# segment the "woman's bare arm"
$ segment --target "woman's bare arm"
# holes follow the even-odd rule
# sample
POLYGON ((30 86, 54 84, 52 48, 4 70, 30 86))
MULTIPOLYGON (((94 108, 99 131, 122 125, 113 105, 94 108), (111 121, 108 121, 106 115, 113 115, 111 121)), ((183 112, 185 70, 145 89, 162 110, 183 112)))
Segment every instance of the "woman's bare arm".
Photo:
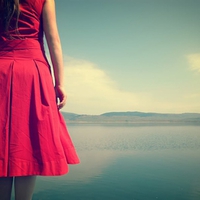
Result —
POLYGON ((60 101, 58 105, 59 109, 63 107, 65 105, 66 101, 66 94, 64 88, 64 73, 63 60, 61 44, 57 26, 56 17, 55 7, 55 3, 54 0, 46 0, 44 4, 43 13, 43 22, 44 30, 49 50, 53 66, 54 73, 55 79, 55 86, 56 94, 60 101))

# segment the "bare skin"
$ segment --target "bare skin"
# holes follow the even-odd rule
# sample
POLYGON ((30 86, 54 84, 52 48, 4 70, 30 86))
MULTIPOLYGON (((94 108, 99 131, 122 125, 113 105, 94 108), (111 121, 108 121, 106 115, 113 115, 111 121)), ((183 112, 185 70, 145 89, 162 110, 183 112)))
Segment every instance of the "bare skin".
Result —
POLYGON ((11 199, 11 195, 13 182, 14 182, 15 194, 15 200, 31 200, 33 195, 36 178, 36 176, 23 176, 21 177, 14 177, 16 178, 10 177, 1 177, 0 180, 0 199, 3 200, 9 200, 11 199))
POLYGON ((31 200, 32 198, 32 197, 34 190, 36 178, 36 176, 23 176, 21 177, 15 177, 14 183, 15 189, 15 200, 31 200))
MULTIPOLYGON (((59 109, 64 108, 62 107, 66 104, 67 96, 64 87, 64 76, 63 78, 64 71, 63 62, 62 51, 59 34, 58 32, 56 20, 55 4, 54 0, 46 0, 44 4, 42 16, 43 17, 44 31, 46 38, 51 58, 53 66, 54 73, 55 79, 55 89, 56 95, 59 100, 57 104, 59 109)), ((14 181, 15 195, 15 200, 31 200, 34 190, 36 178, 36 176, 22 176, 20 177, 0 177, 0 199, 3 200, 9 200, 11 199, 11 195, 13 183, 14 181)))
POLYGON ((13 178, 11 177, 7 178, 9 177, 1 177, 0 180, 0 194, 1 200, 9 200, 11 199, 11 195, 13 180, 13 178))
POLYGON ((46 0, 45 3, 44 7, 43 12, 44 30, 50 54, 53 66, 54 73, 55 79, 55 88, 56 94, 59 99, 58 108, 60 109, 66 104, 67 96, 64 87, 64 78, 63 74, 64 74, 63 60, 61 44, 59 35, 57 27, 56 19, 55 6, 55 2, 52 0, 46 0))

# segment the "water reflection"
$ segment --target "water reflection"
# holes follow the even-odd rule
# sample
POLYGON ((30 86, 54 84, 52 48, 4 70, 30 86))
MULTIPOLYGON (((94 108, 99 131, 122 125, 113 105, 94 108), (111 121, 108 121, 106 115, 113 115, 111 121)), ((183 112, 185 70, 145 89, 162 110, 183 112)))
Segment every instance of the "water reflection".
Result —
POLYGON ((137 127, 103 126, 73 126, 69 128, 71 132, 74 139, 75 139, 78 150, 87 150, 91 151, 96 150, 106 150, 132 151, 146 151, 168 149, 200 149, 200 141, 199 137, 200 133, 200 126, 192 127, 188 126, 176 127, 177 126, 171 127, 166 126, 160 127, 155 126, 145 127, 137 127))
POLYGON ((77 199, 85 200, 102 199, 106 200, 129 199, 147 200, 156 199, 168 200, 173 199, 177 200, 200 199, 200 174, 199 170, 200 164, 200 127, 196 126, 172 127, 167 126, 159 127, 154 126, 144 127, 97 126, 69 126, 69 130, 81 159, 81 165, 70 166, 70 171, 68 175, 59 177, 39 177, 37 183, 36 192, 34 199, 54 200, 77 199))

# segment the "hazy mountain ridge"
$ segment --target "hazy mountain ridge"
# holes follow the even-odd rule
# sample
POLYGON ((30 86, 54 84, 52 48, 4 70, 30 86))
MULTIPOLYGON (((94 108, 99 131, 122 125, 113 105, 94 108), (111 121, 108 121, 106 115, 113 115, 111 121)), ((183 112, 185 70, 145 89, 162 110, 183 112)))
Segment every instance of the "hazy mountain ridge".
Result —
POLYGON ((188 125, 186 124, 200 125, 200 113, 192 113, 172 114, 156 113, 150 112, 151 113, 141 112, 134 111, 136 112, 127 111, 129 112, 110 112, 104 113, 100 115, 81 115, 73 113, 62 112, 63 115, 67 122, 67 123, 80 124, 182 124, 188 125))

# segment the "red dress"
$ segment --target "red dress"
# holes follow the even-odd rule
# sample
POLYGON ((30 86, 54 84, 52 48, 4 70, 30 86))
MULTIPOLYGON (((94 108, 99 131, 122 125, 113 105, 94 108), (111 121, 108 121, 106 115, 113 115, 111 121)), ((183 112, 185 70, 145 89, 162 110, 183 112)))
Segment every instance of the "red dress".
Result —
POLYGON ((43 41, 43 36, 42 19, 41 14, 45 0, 25 0, 20 5, 21 11, 18 24, 18 28, 20 35, 17 35, 15 31, 10 30, 10 35, 15 40, 8 40, 2 31, 2 27, 0 27, 0 177, 24 176, 31 175, 62 175, 68 172, 68 164, 78 164, 79 160, 74 147, 67 130, 64 119, 57 108, 54 88, 49 65, 44 54, 43 41))

